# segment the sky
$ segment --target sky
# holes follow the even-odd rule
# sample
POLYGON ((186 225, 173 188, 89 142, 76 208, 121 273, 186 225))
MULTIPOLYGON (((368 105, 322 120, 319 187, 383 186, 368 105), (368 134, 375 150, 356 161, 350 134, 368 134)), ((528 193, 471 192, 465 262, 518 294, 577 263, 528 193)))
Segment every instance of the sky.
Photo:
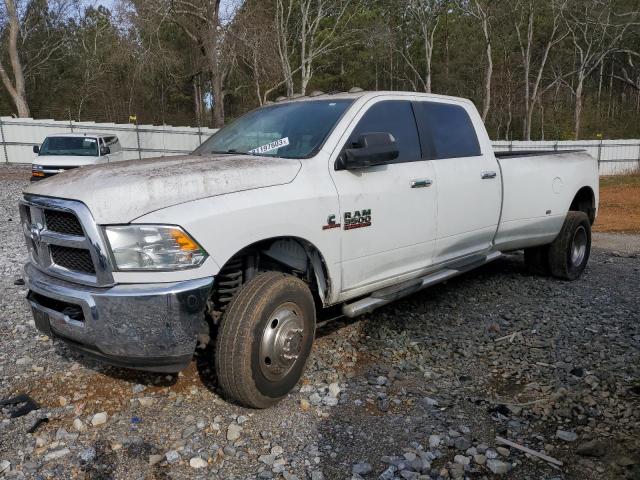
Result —
MULTIPOLYGON (((231 16, 242 0, 221 0, 221 13, 223 18, 227 19, 231 16)), ((92 0, 85 0, 84 3, 88 6, 96 6, 101 5, 105 6, 111 10, 113 10, 113 6, 117 3, 118 0, 102 0, 98 1, 92 0)))

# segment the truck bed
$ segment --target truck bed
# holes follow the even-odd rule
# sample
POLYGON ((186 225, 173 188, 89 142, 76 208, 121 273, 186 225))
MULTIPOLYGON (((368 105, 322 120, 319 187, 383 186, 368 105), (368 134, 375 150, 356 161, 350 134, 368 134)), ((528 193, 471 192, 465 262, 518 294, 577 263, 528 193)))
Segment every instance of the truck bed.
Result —
POLYGON ((583 186, 589 186, 595 193, 597 206, 598 176, 597 161, 584 151, 552 151, 543 151, 526 152, 497 152, 496 156, 502 176, 503 190, 501 215, 494 248, 501 251, 507 251, 547 244, 554 240, 561 228, 576 192, 583 186))

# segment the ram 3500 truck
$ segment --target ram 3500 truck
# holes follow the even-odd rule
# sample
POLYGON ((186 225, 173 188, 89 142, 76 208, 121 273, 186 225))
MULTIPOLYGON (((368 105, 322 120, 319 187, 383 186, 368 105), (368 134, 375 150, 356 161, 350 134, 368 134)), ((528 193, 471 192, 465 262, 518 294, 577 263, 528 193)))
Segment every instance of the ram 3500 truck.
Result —
POLYGON ((337 305, 348 318, 363 314, 393 300, 492 261, 505 252, 524 249, 526 263, 538 272, 573 281, 583 273, 590 254, 591 230, 598 206, 598 174, 596 160, 581 152, 494 153, 483 123, 470 100, 417 93, 361 92, 289 99, 254 110, 217 132, 191 155, 131 161, 74 170, 29 186, 19 207, 30 258, 25 268, 30 302, 38 329, 72 347, 116 365, 155 371, 176 372, 190 364, 199 334, 208 332, 215 342, 213 358, 220 386, 230 399, 255 408, 269 407, 287 394, 299 380, 312 347, 317 319, 337 305))

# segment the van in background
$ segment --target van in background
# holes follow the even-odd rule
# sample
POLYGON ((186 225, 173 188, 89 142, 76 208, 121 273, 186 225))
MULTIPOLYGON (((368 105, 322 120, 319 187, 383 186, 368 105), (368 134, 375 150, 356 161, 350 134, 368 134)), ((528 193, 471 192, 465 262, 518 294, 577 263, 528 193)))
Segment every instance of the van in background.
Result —
POLYGON ((123 152, 118 137, 112 134, 76 133, 65 133, 47 136, 41 146, 34 146, 33 150, 38 156, 33 160, 31 181, 37 181, 68 170, 88 165, 93 165, 121 161, 123 157, 123 152))

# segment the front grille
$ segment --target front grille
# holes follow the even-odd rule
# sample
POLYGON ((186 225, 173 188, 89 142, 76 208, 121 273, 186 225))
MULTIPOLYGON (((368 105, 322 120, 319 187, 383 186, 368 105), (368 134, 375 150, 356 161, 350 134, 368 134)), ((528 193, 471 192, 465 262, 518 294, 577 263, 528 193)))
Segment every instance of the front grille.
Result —
POLYGON ((92 258, 88 250, 61 246, 52 244, 50 247, 52 261, 57 265, 66 269, 93 275, 96 273, 92 258))
POLYGON ((73 213, 54 210, 44 210, 46 226, 48 230, 53 232, 77 236, 85 236, 81 225, 77 217, 73 213))
POLYGON ((43 272, 58 278, 85 285, 102 286, 113 285, 113 278, 108 260, 105 254, 107 248, 97 230, 94 219, 86 206, 78 201, 31 195, 26 195, 20 204, 22 228, 29 251, 30 262, 43 272))

